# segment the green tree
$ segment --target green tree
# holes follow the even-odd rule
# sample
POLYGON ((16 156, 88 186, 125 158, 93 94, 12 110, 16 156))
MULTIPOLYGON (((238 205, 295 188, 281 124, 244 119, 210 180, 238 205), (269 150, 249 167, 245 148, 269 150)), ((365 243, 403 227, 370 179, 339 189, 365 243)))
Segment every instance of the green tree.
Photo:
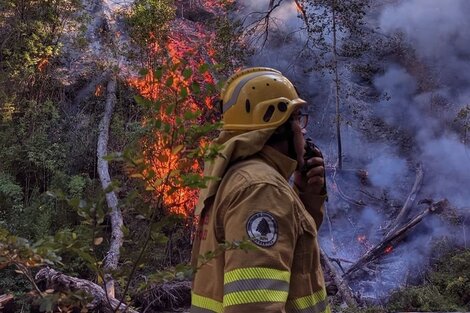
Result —
POLYGON ((64 32, 68 22, 72 20, 80 2, 76 0, 30 0, 26 1, 12 0, 0 0, 0 70, 2 74, 0 78, 0 85, 1 89, 0 100, 10 96, 24 92, 31 93, 30 88, 35 85, 39 87, 42 83, 38 80, 38 76, 42 76, 48 64, 52 63, 55 57, 59 55, 60 49, 59 40, 64 32))

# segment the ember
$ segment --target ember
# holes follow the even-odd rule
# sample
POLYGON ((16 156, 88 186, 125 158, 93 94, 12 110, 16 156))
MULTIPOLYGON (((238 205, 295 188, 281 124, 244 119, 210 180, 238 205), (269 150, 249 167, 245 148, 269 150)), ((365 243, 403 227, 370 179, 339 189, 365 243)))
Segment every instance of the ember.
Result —
POLYGON ((103 93, 104 88, 103 87, 102 85, 97 85, 95 89, 94 95, 97 96, 97 97, 102 95, 103 93))
POLYGON ((384 251, 387 255, 388 254, 392 252, 393 250, 393 246, 390 245, 386 247, 384 251))
POLYGON ((366 236, 364 235, 359 235, 357 238, 357 239, 360 243, 364 243, 366 239, 366 236))
POLYGON ((367 238, 366 235, 358 235, 357 237, 357 241, 364 247, 367 249, 369 249, 373 246, 372 245, 367 238))
POLYGON ((38 63, 37 66, 40 72, 44 72, 44 71, 49 63, 49 61, 47 57, 42 58, 38 63))

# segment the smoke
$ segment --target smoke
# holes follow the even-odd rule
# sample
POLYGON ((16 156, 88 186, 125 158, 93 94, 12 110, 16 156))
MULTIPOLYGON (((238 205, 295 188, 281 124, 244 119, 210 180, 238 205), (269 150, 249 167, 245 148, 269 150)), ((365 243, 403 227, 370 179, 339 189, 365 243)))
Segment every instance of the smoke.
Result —
MULTIPOLYGON (((470 102, 470 0, 404 0, 400 1, 388 1, 380 7, 380 12, 370 24, 379 26, 379 32, 390 38, 401 33, 407 55, 383 54, 379 51, 368 51, 369 63, 380 69, 371 79, 371 89, 381 96, 380 100, 362 100, 350 98, 343 102, 344 112, 351 112, 347 105, 356 106, 357 117, 346 115, 344 119, 352 122, 343 126, 345 168, 353 170, 359 168, 367 170, 369 186, 361 187, 360 179, 351 176, 334 182, 349 196, 360 200, 359 188, 364 188, 379 198, 382 203, 357 209, 349 205, 335 193, 331 191, 328 206, 330 223, 325 223, 322 230, 322 246, 328 254, 349 260, 357 260, 369 248, 381 240, 387 224, 402 206, 413 186, 416 163, 422 163, 424 171, 423 185, 415 201, 427 198, 437 201, 446 198, 456 212, 468 220, 470 201, 467 190, 470 183, 470 147, 462 127, 455 122, 458 112, 470 102)), ((284 1, 275 15, 276 21, 264 46, 258 50, 249 60, 252 66, 270 66, 281 70, 298 86, 302 96, 314 104, 314 123, 309 129, 309 134, 320 141, 328 164, 333 164, 336 157, 334 130, 334 102, 331 90, 331 76, 309 71, 313 64, 310 55, 301 52, 306 40, 306 33, 299 31, 303 24, 292 1, 284 1)), ((366 281, 359 281, 355 287, 360 291, 373 293, 375 298, 386 298, 390 291, 400 286, 410 277, 422 272, 435 252, 435 243, 442 238, 451 238, 448 242, 466 245, 466 238, 470 231, 469 222, 452 225, 445 217, 429 215, 421 222, 404 241, 394 247, 391 253, 378 263, 380 273, 366 281)), ((242 1, 247 11, 266 11, 269 1, 242 1)), ((341 69, 343 82, 347 85, 345 89, 358 87, 347 81, 354 59, 341 69)), ((407 219, 413 218, 427 206, 415 204, 407 219)))
POLYGON ((269 1, 257 1, 243 0, 239 2, 240 4, 240 10, 238 18, 243 21, 245 26, 252 27, 257 24, 257 31, 252 34, 247 34, 247 38, 253 51, 252 55, 249 58, 248 63, 253 66, 260 66, 271 67, 279 70, 291 79, 301 92, 303 97, 312 97, 311 90, 313 89, 306 87, 312 85, 318 85, 319 77, 318 73, 313 73, 307 70, 314 65, 306 56, 305 46, 307 39, 307 35, 304 29, 304 23, 300 16, 294 1, 281 1, 279 6, 274 9, 270 15, 269 20, 269 27, 266 31, 266 26, 264 18, 269 10, 269 1))
POLYGON ((433 170, 428 172, 428 179, 436 183, 431 185, 431 192, 437 198, 449 198, 458 209, 467 206, 467 211, 470 204, 468 190, 470 183, 470 150, 459 139, 456 135, 449 135, 440 137, 436 139, 423 142, 422 147, 422 161, 426 164, 433 170))
POLYGON ((430 65, 435 67, 435 75, 438 75, 439 83, 446 86, 459 88, 463 85, 470 83, 470 44, 470 35, 468 31, 470 24, 468 17, 470 10, 470 2, 465 0, 451 0, 447 1, 429 0, 424 4, 421 0, 408 0, 397 6, 386 7, 380 18, 380 28, 387 33, 398 31, 403 32, 409 42, 416 50, 417 54, 426 60, 430 65))
POLYGON ((383 188, 388 188, 398 181, 407 174, 407 168, 406 161, 395 156, 389 155, 380 155, 370 163, 367 168, 368 174, 371 181, 375 186, 383 188))
POLYGON ((447 198, 456 206, 468 205, 469 201, 461 187, 470 185, 470 151, 456 128, 454 121, 460 108, 469 103, 470 87, 470 21, 468 17, 470 10, 470 2, 463 0, 452 0, 448 1, 428 0, 425 5, 420 0, 412 0, 385 7, 379 19, 381 29, 388 34, 399 32, 403 33, 407 41, 414 49, 420 61, 424 63, 436 85, 432 90, 419 93, 417 78, 412 76, 406 69, 395 64, 390 65, 384 74, 376 77, 374 83, 377 89, 390 95, 390 101, 382 101, 377 107, 376 113, 392 125, 405 128, 412 134, 417 146, 415 158, 425 164, 428 185, 426 191, 435 198, 447 198))
POLYGON ((415 112, 414 107, 410 105, 412 98, 415 93, 417 88, 417 84, 415 80, 405 69, 393 64, 387 70, 384 74, 375 77, 374 82, 375 87, 388 97, 375 106, 375 112, 378 115, 389 124, 400 127, 400 126, 413 125, 413 121, 415 121, 417 112, 415 112))

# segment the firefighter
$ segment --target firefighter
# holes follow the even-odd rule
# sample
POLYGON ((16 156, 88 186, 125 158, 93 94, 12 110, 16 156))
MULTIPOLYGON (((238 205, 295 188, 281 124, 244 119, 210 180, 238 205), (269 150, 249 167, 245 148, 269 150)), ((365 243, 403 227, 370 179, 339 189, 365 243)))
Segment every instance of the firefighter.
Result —
POLYGON ((304 162, 304 132, 307 122, 307 115, 300 110, 306 106, 306 102, 300 98, 293 84, 276 69, 256 67, 242 70, 229 78, 221 92, 221 106, 223 110, 223 128, 215 143, 223 145, 218 157, 205 165, 205 175, 219 177, 221 180, 213 180, 201 191, 195 214, 200 217, 193 245, 192 266, 197 269, 193 280, 191 313, 226 312, 306 312, 330 312, 321 268, 317 231, 323 219, 323 203, 326 197, 324 185, 324 167, 321 152, 304 162), (237 243, 250 242, 253 249, 237 249, 237 243), (288 182, 293 175, 293 183, 288 182))

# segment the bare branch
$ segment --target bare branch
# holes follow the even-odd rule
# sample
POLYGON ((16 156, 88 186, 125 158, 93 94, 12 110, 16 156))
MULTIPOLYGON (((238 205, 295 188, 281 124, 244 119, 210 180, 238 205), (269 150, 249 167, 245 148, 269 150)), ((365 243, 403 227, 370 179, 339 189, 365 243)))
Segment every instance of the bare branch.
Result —
POLYGON ((405 203, 394 221, 390 224, 388 232, 386 233, 386 237, 393 233, 396 230, 406 217, 410 208, 413 206, 416 196, 420 189, 422 185, 424 173, 422 165, 418 164, 415 182, 410 193, 405 202, 405 203))

